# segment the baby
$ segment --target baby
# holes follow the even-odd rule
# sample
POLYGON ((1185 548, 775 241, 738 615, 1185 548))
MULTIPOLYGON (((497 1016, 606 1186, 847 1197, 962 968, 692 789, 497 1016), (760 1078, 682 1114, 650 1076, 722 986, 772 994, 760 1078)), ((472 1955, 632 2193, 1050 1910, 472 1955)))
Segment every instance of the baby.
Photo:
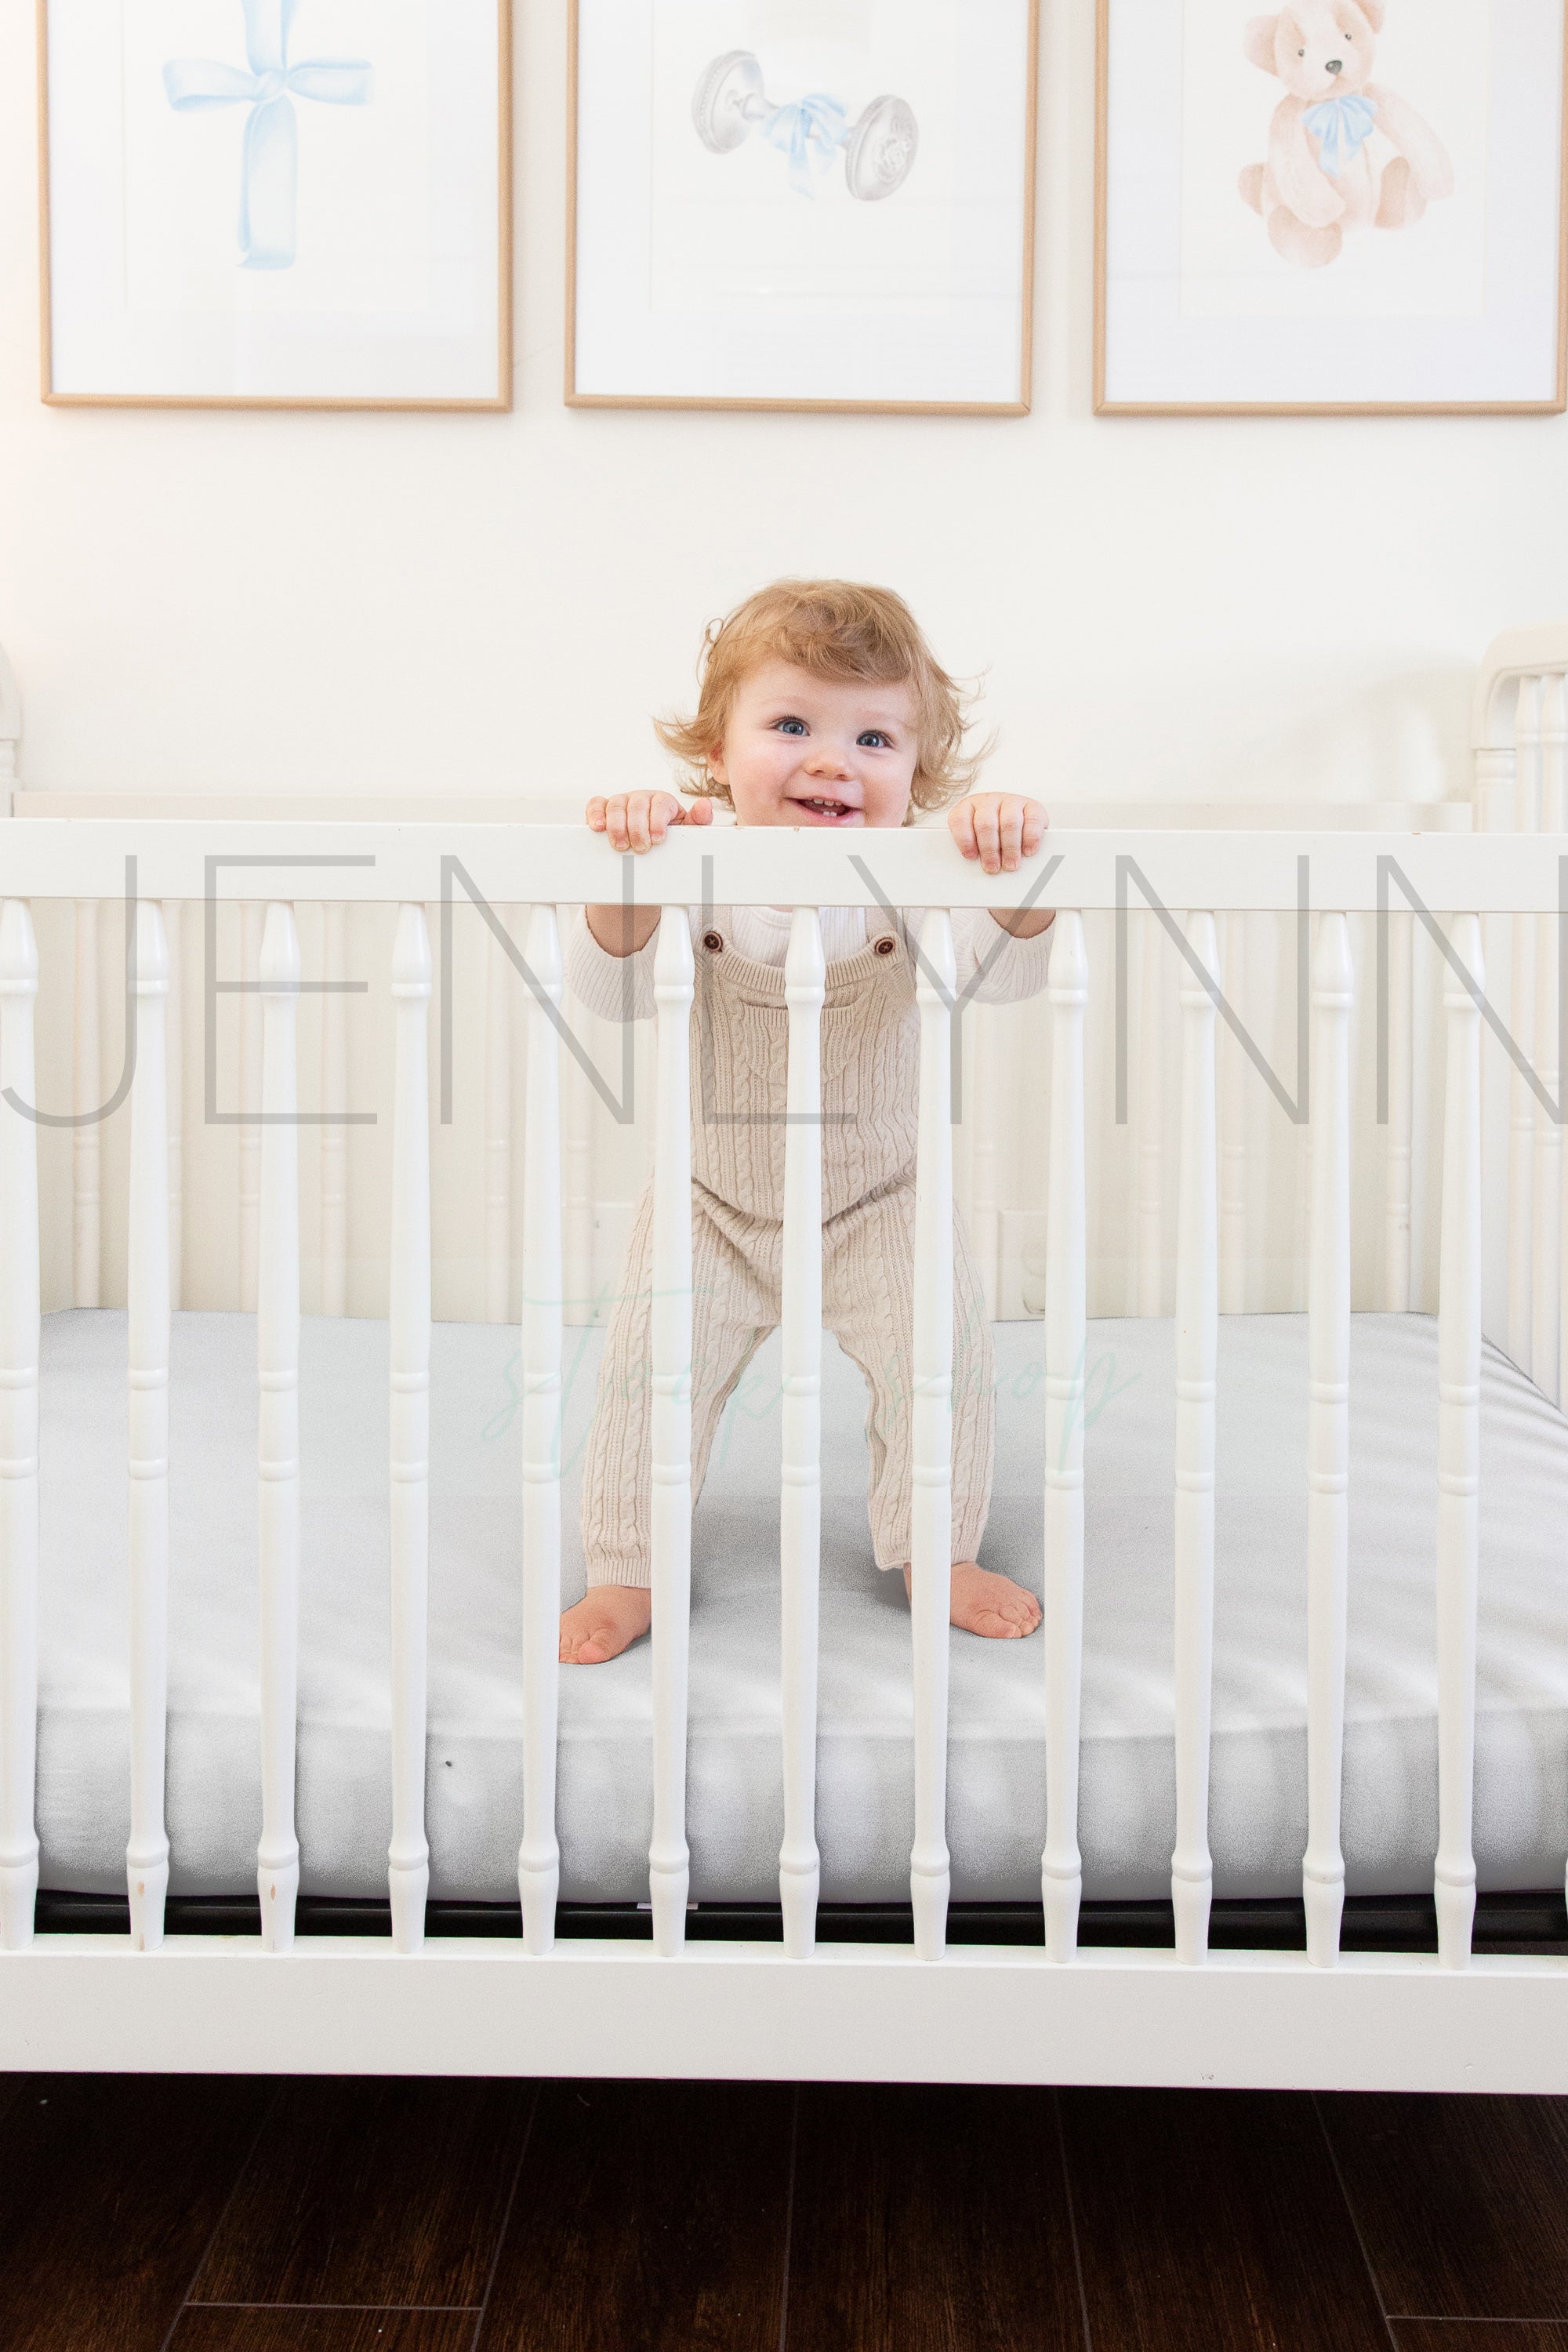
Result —
MULTIPOLYGON (((676 824, 708 824, 721 799, 742 824, 830 829, 897 828, 943 807, 957 848, 993 875, 1037 852, 1048 822, 1041 803, 1024 797, 966 793, 980 762, 963 756, 963 701, 904 603, 889 591, 838 582, 784 582, 753 594, 706 636, 696 717, 658 728, 665 746, 687 762, 689 807, 666 791, 592 798, 586 821, 619 851, 647 852, 676 824)), ((826 971, 823 1022, 823 1320, 868 1381, 870 1518, 877 1566, 910 1576, 914 1215, 920 1046, 914 952, 925 910, 820 909, 826 971)), ((758 1345, 780 1319, 790 908, 718 906, 688 909, 693 938, 691 1490, 698 1498, 723 1406, 758 1345)), ((603 1359, 581 1501, 588 1592, 561 1618, 560 1660, 587 1665, 611 1659, 647 1631, 651 1620, 649 1357, 652 1183, 636 1206, 619 1295, 603 1359)), ((994 1372, 990 1326, 976 1264, 954 1206, 952 1623, 992 1639, 1028 1636, 1041 1614, 1029 1592, 976 1562, 991 1493, 994 1372)), ((566 975, 581 1001, 611 1021, 630 1017, 652 1018, 658 908, 585 907, 571 933, 566 975)), ((957 994, 995 1003, 1038 994, 1047 981, 1051 911, 954 909, 957 994)))

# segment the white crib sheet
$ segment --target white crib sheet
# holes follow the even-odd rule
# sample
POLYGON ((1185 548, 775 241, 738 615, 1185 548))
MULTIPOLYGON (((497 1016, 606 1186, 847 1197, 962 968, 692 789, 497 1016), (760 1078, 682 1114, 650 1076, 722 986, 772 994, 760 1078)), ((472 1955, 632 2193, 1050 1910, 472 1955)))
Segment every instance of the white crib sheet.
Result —
MULTIPOLYGON (((1217 1894, 1263 1896, 1298 1891, 1305 1828, 1304 1637, 1306 1318, 1260 1316, 1220 1322, 1215 1673, 1211 1823, 1217 1894)), ((432 1351, 431 1662, 427 1792, 434 1895, 511 1897, 521 1812, 516 1336, 503 1328, 437 1325, 432 1351)), ((1087 1589, 1081 1824, 1087 1894, 1136 1898, 1166 1893, 1173 1826, 1171 1643, 1173 1325, 1114 1319, 1089 1326, 1087 1453, 1087 1589)), ((254 1322, 234 1314, 178 1314, 173 1338, 168 1811, 174 1893, 248 1893, 258 1832, 254 1322)), ((1343 1835, 1352 1893, 1429 1888, 1436 1835, 1434 1605, 1437 1328, 1427 1318, 1359 1316, 1352 1324, 1350 1653, 1343 1835)), ((297 1798, 304 1892, 384 1895, 389 1804, 385 1325, 308 1318, 302 1329, 303 1549, 297 1798)), ((46 1887, 120 1891, 128 1829, 123 1315, 79 1311, 46 1318, 43 1343, 38 1820, 46 1887)), ((1482 1887, 1544 1887, 1561 1882, 1568 1832, 1568 1423, 1489 1349, 1483 1379, 1481 1576, 1476 1841, 1482 1887)), ((694 1524, 689 1815, 694 1899, 772 1899, 781 1832, 777 1595, 778 1334, 762 1347, 729 1408, 694 1524)), ((900 1580, 875 1572, 867 1522, 863 1383, 825 1334, 823 1582, 818 1821, 825 1899, 903 1897, 912 1829, 909 1616, 900 1580)), ((1042 1636, 1006 1645, 952 1636, 949 1828, 955 1898, 1036 1898, 1044 1825, 1042 1636)), ((647 1643, 606 1666, 562 1670, 559 1800, 563 1896, 598 1901, 644 1896, 651 1810, 647 1643)), ((996 1486, 982 1559, 1038 1589, 1043 1441, 1042 1326, 998 1325, 996 1486)), ((583 1590, 576 1501, 603 1334, 566 1332, 563 1536, 566 1598, 583 1590)))

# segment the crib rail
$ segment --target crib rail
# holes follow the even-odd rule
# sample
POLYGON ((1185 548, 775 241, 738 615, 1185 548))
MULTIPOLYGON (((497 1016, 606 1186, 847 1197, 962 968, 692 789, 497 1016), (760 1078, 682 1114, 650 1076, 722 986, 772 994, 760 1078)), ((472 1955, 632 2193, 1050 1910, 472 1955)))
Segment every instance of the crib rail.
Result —
MULTIPOLYGON (((172 1213, 168 1063, 169 907, 205 896, 247 903, 260 873, 289 888, 265 908, 250 1055, 261 1116, 239 1163, 241 1234, 254 1204, 264 1818, 258 1867, 264 1948, 287 1954, 292 1944, 300 1849, 292 1818, 299 1574, 300 1231, 295 1016, 303 982, 293 908, 308 900, 399 908, 389 987, 396 1005, 391 1256, 393 1832, 388 1879, 395 1948, 420 1954, 430 1864, 424 1822, 430 1328, 431 915, 459 891, 521 910, 529 1036, 520 1505, 525 1643, 524 1830, 517 1864, 526 1962, 593 1962, 555 1944, 555 1620, 561 1596, 558 1447, 564 1266, 558 906, 618 898, 663 908, 655 972, 657 1039, 652 1355, 653 1830, 648 1857, 655 1956, 683 1954, 690 1858, 685 1831, 691 1492, 689 1024, 694 978, 685 908, 704 901, 796 905, 786 966, 789 1108, 818 1104, 826 904, 931 908, 917 983, 921 1039, 911 1548, 915 1834, 910 1860, 916 1960, 952 1967, 945 1793, 951 1540, 953 947, 948 909, 1010 906, 1030 896, 1058 909, 1047 1003, 1052 1056, 1046 1216, 1046 1462, 1043 1528, 1047 1832, 1041 1870, 1047 1967, 1127 1965, 1077 1937, 1081 1882, 1077 1819, 1084 1578, 1083 1363, 1088 1308, 1085 1031, 1114 1010, 1092 999, 1084 915, 1134 912, 1143 933, 1138 982, 1146 1006, 1173 977, 1183 1024, 1175 1253, 1175 1835, 1173 1967, 1200 1975, 1208 1952, 1217 1315, 1238 1303, 1237 1118, 1244 1059, 1228 1003, 1249 915, 1316 909, 1310 1218, 1304 1254, 1310 1328, 1308 1833, 1304 1968, 1316 1973, 1361 1965, 1340 1954, 1344 1879, 1339 1833, 1347 1604, 1352 1066, 1350 917, 1391 913, 1389 1002, 1408 1021, 1411 940, 1417 921, 1446 961, 1438 1532, 1440 1845, 1434 1872, 1443 1965, 1467 1966, 1476 1895, 1472 1843, 1482 1207, 1483 919, 1505 921, 1537 952, 1510 1009, 1544 1039, 1554 1025, 1564 803, 1563 681, 1521 694, 1517 746, 1549 745, 1542 827, 1523 833, 1056 832, 1020 873, 990 877, 960 865, 943 831, 858 837, 848 855, 804 833, 675 835, 656 854, 622 860, 581 827, 37 820, 0 830, 0 1946, 26 1950, 34 1932, 33 1727, 37 1713, 37 1423, 40 1324, 33 1013, 39 974, 29 902, 68 895, 81 906, 124 891, 134 861, 136 1048, 132 1103, 130 1391, 132 1591, 132 1946, 153 1957, 162 1940, 169 1850, 161 1814, 166 1679, 168 1333, 172 1213)), ((821 1169, 814 1129, 798 1118, 786 1133, 781 1511, 784 1967, 829 1965, 815 1941, 816 1648, 821 1499, 821 1169)), ((1556 1118, 1533 1096, 1510 1206, 1536 1238, 1533 1284, 1510 1285, 1510 1333, 1552 1384, 1562 1363, 1556 1118)), ((1390 1303, 1409 1299, 1409 1047, 1390 1050, 1390 1090, 1402 1106, 1387 1210, 1390 1303)), ((489 1100, 502 1066, 504 949, 497 945, 487 999, 489 1100)), ((1140 1219, 1140 1298, 1158 1311, 1158 1202, 1140 1219)), ((346 952, 340 921, 326 931, 328 976, 341 987, 346 952)), ((347 1197, 340 1155, 322 1176, 336 1205, 347 1197)), ((335 1009, 323 1051, 342 1058, 335 1009)))

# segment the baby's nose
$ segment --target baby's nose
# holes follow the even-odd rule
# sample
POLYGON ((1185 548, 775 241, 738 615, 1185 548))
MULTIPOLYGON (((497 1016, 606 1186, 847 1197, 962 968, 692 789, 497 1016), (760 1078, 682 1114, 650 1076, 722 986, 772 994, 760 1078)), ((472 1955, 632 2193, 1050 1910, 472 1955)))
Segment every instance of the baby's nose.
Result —
POLYGON ((1325 69, 1331 74, 1338 75, 1342 71, 1343 60, 1339 58, 1326 61, 1325 69))

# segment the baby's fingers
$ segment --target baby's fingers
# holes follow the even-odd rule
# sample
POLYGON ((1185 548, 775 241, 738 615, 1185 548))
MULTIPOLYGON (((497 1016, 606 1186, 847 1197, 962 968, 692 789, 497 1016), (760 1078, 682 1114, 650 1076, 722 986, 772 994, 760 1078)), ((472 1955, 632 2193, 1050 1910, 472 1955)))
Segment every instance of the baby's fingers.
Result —
POLYGON ((1025 803, 1025 813, 1023 833, 1024 855, 1032 856, 1037 852, 1048 829, 1049 822, 1048 813, 1041 803, 1028 799, 1025 803))
POLYGON ((631 848, 637 852, 646 851, 654 841, 662 837, 664 826, 660 818, 655 830, 657 803, 664 796, 650 793, 637 793, 627 796, 627 823, 631 848))
POLYGON ((593 799, 588 804, 588 822, 594 830, 606 832, 612 845, 618 851, 642 852, 662 841, 669 826, 712 819, 711 805, 700 802, 690 812, 670 793, 657 790, 593 799))
POLYGON ((992 876, 1001 870, 1006 846, 1003 823, 1003 803, 993 797, 977 803, 974 819, 974 831, 984 871, 992 876))
POLYGON ((973 858, 979 854, 975 835, 973 803, 967 800, 955 804, 949 814, 950 832, 964 857, 973 858))

